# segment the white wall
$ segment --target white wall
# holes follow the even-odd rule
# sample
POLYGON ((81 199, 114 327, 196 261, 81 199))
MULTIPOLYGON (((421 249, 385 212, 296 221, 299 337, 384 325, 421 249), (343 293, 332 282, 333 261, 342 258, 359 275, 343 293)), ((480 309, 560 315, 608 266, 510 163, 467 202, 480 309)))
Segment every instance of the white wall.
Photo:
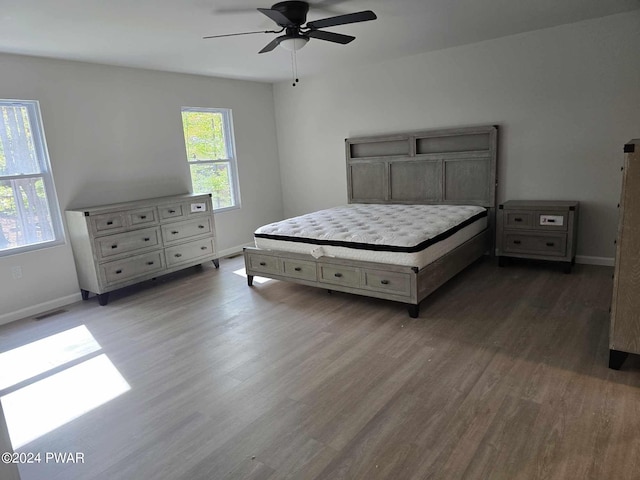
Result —
POLYGON ((484 124, 500 124, 499 180, 498 199, 575 199, 581 201, 578 255, 593 257, 613 257, 616 231, 623 143, 640 135, 640 11, 636 11, 435 52, 402 58, 313 78, 305 78, 301 71, 301 83, 293 89, 286 81, 276 85, 274 91, 285 215, 289 216, 345 203, 347 198, 344 139, 352 136, 484 124))
MULTIPOLYGON (((237 151, 242 208, 216 215, 218 249, 224 252, 250 242, 255 228, 263 223, 281 219, 283 213, 277 149, 272 84, 231 80, 0 54, 0 98, 39 99, 60 207, 63 209, 181 193, 190 189, 189 170, 186 162, 180 110, 184 106, 232 108, 237 151)), ((0 258, 0 324, 80 298, 71 248, 67 245, 34 252, 0 258), (12 266, 22 266, 23 277, 15 281, 11 275, 12 266)))

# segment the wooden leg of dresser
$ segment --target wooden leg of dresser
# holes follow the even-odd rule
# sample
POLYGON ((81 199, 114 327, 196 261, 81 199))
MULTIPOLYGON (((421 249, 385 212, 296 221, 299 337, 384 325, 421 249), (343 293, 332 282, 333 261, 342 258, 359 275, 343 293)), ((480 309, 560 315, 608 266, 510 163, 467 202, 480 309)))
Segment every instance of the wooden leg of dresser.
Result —
POLYGON ((609 368, 616 370, 619 370, 626 359, 629 353, 610 349, 609 362, 609 368))
POLYGON ((82 289, 81 288, 81 292, 82 300, 87 300, 89 297, 89 291, 82 289))
POLYGON ((213 259, 212 261, 215 267, 215 268, 219 268, 219 259, 213 259))
POLYGON ((109 296, 109 292, 97 295, 98 297, 99 304, 102 306, 106 306, 108 304, 109 296))
POLYGON ((408 304, 408 312, 410 317, 413 318, 417 318, 419 315, 420 308, 419 304, 408 304))
POLYGON ((507 265, 507 261, 506 257, 502 256, 499 256, 498 259, 498 263, 499 267, 504 267, 507 265))
POLYGON ((253 281, 254 277, 253 275, 247 275, 247 282, 249 287, 251 287, 253 285, 253 281))
POLYGON ((570 274, 572 270, 573 263, 571 262, 563 262, 563 272, 566 274, 570 274))

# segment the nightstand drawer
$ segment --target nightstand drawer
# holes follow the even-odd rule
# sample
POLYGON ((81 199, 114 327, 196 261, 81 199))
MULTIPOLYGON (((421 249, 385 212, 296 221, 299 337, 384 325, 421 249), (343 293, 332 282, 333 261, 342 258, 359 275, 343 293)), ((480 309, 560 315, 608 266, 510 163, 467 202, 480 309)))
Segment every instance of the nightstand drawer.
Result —
POLYGON ((345 267, 337 265, 320 265, 320 281, 333 284, 348 286, 356 288, 360 286, 360 272, 358 268, 345 267))
POLYGON ((506 232, 504 236, 503 245, 504 251, 508 253, 539 254, 558 256, 566 256, 567 238, 565 234, 537 234, 531 233, 523 234, 506 232))
POLYGON ((528 229, 532 228, 533 222, 533 213, 524 211, 505 211, 504 215, 505 217, 505 228, 513 229, 516 228, 528 229))
POLYGON ((548 212, 538 211, 536 214, 535 228, 541 230, 550 230, 567 231, 568 215, 564 212, 548 212))

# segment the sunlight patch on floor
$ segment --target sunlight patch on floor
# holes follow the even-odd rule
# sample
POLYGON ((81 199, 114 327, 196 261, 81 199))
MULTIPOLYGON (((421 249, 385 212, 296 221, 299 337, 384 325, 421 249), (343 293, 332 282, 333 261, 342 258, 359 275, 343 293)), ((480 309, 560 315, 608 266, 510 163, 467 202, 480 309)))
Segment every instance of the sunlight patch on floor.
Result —
POLYGON ((129 385, 106 355, 102 354, 8 394, 0 399, 2 403, 13 448, 17 449, 24 445, 86 413, 130 390, 129 385))
POLYGON ((85 325, 76 327, 19 347, 0 354, 0 391, 59 366, 101 349, 101 347, 91 334, 85 325))
MULTIPOLYGON (((273 279, 258 276, 254 276, 253 281, 255 283, 257 283, 261 284, 266 283, 272 280, 273 279)), ((244 268, 233 271, 233 273, 242 277, 246 278, 247 276, 244 268)))

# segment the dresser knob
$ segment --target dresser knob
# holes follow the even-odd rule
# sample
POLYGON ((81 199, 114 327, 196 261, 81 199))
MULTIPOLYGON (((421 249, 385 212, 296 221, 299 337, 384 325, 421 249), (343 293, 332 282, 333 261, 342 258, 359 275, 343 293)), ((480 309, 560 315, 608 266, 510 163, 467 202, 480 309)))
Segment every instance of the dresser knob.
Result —
POLYGON ((169 212, 168 213, 172 214, 176 212, 175 210, 171 209, 167 211, 169 212))
POLYGON ((177 231, 172 231, 171 234, 175 234, 173 235, 180 233, 177 231))
POLYGON ((518 245, 522 243, 521 242, 520 240, 514 240, 513 243, 518 245))
POLYGON ((117 269, 115 273, 118 274, 122 273, 122 271, 120 268, 118 271, 117 269))
POLYGON ((338 273, 340 272, 334 274, 334 276, 338 278, 342 277, 343 276, 342 273, 338 273))
POLYGON ((150 241, 150 238, 149 237, 145 237, 143 240, 146 242, 150 241))
POLYGON ((266 266, 266 262, 260 262, 259 265, 262 266, 266 266))
POLYGON ((384 285, 388 285, 389 283, 389 281, 387 280, 381 280, 381 282, 380 283, 384 285))
POLYGON ((547 242, 546 245, 547 246, 551 247, 555 245, 554 242, 547 242))
POLYGON ((298 272, 300 272, 302 269, 299 267, 295 267, 294 270, 298 272))
POLYGON ((110 247, 113 249, 117 248, 117 244, 115 244, 110 247))
POLYGON ((182 256, 182 254, 178 253, 174 255, 177 259, 178 258, 182 256))
POLYGON ((200 229, 204 229, 206 227, 203 225, 198 225, 199 230, 200 229))
POLYGON ((207 247, 206 246, 202 246, 201 249, 202 250, 207 250, 207 247))
POLYGON ((105 223, 108 225, 112 225, 113 223, 113 221, 109 221, 105 223))
POLYGON ((146 215, 142 215, 141 214, 140 219, 145 219, 148 217, 146 215))
POLYGON ((514 218, 514 221, 517 222, 522 222, 522 218, 514 218))
POLYGON ((148 263, 147 261, 147 265, 152 265, 155 263, 153 261, 149 261, 148 263))

